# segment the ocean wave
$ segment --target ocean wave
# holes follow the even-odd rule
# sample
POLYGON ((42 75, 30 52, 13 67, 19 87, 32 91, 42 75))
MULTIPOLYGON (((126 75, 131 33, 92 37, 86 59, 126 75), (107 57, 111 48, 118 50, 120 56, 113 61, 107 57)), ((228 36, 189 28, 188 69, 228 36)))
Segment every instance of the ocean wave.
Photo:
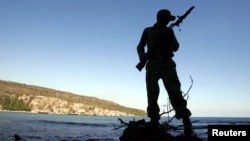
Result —
POLYGON ((63 125, 71 125, 82 126, 86 126, 99 127, 103 127, 110 126, 108 124, 94 123, 86 123, 82 122, 84 123, 80 122, 82 123, 78 122, 72 122, 58 121, 44 120, 40 120, 36 122, 41 122, 50 124, 63 125))

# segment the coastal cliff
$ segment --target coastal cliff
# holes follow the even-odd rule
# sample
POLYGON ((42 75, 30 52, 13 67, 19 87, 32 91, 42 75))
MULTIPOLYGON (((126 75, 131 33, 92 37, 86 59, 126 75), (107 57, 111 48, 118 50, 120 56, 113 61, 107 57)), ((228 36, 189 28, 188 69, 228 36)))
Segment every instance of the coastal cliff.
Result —
POLYGON ((58 98, 42 96, 35 96, 31 95, 27 96, 28 95, 23 95, 18 97, 19 100, 23 100, 25 103, 29 103, 29 105, 31 108, 31 112, 38 113, 43 113, 62 114, 77 114, 81 115, 81 114, 85 115, 89 115, 108 116, 134 116, 133 114, 117 111, 106 109, 100 108, 102 107, 96 107, 91 105, 81 104, 83 103, 70 102, 58 98))
POLYGON ((126 107, 113 102, 93 97, 79 95, 67 92, 60 91, 46 88, 37 86, 29 85, 13 82, 0 80, 0 110, 19 111, 29 111, 35 113, 61 114, 71 114, 86 115, 109 116, 145 116, 145 111, 137 109, 126 107))

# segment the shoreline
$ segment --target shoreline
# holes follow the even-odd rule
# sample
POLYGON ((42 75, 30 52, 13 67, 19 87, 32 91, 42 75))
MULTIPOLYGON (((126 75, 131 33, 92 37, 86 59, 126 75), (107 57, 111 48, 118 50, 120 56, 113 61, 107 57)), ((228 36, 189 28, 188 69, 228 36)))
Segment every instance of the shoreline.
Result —
MULTIPOLYGON (((98 116, 102 117, 103 115, 95 115, 79 114, 70 113, 68 114, 60 114, 54 113, 40 112, 24 111, 16 111, 4 110, 0 110, 0 113, 6 112, 7 113, 23 113, 38 114, 43 114, 47 115, 45 114, 52 115, 70 115, 85 116, 98 116)), ((190 118, 247 118, 245 119, 249 118, 250 120, 250 117, 244 117, 236 116, 232 117, 234 116, 229 117, 217 116, 193 116, 190 118)), ((105 117, 140 117, 147 118, 147 116, 104 116, 105 117)), ((166 117, 161 117, 164 118, 166 117)))
POLYGON ((37 114, 52 115, 64 115, 79 116, 91 116, 106 117, 146 117, 144 116, 110 116, 96 115, 79 114, 70 113, 68 114, 59 114, 55 113, 41 112, 24 111, 16 111, 4 110, 0 110, 0 113, 24 113, 33 114, 37 114))

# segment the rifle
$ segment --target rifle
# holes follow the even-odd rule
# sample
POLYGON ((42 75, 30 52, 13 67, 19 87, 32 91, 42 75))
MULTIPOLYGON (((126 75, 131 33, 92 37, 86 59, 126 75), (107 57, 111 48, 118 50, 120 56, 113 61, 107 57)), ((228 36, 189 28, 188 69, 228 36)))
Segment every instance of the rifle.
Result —
MULTIPOLYGON (((178 26, 178 28, 181 22, 182 24, 182 22, 189 14, 193 9, 195 6, 190 7, 187 11, 186 11, 184 15, 180 16, 176 16, 178 17, 178 20, 174 23, 173 23, 168 27, 172 29, 174 26, 178 26)), ((145 56, 136 66, 136 68, 140 71, 142 70, 148 61, 149 57, 149 51, 145 56)))

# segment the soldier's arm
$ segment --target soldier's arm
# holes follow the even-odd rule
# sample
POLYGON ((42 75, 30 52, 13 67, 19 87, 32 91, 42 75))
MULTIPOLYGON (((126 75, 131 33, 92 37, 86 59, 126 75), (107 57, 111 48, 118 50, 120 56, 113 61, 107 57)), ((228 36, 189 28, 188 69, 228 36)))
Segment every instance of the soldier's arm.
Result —
POLYGON ((144 58, 145 54, 145 48, 147 41, 146 29, 145 28, 142 34, 141 38, 137 47, 137 52, 140 60, 142 60, 144 58))
POLYGON ((175 53, 179 48, 179 43, 175 35, 173 30, 171 28, 170 31, 172 35, 172 49, 175 53))

